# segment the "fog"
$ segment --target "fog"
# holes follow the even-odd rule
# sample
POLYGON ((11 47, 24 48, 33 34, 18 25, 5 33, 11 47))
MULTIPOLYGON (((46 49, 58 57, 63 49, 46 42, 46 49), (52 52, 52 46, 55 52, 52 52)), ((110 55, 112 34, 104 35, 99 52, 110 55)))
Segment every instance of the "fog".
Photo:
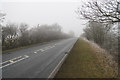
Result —
POLYGON ((69 0, 71 1, 66 0, 62 1, 58 0, 57 1, 53 0, 39 0, 41 1, 35 0, 21 0, 23 1, 19 0, 14 0, 8 1, 10 0, 5 0, 3 1, 3 0, 1 1, 2 7, 0 10, 2 10, 5 14, 6 12, 5 23, 12 23, 10 22, 19 23, 26 23, 30 25, 31 27, 35 26, 39 24, 41 25, 43 24, 47 24, 51 25, 52 24, 57 23, 63 27, 63 31, 65 32, 69 32, 71 30, 75 32, 76 36, 79 36, 83 31, 84 25, 82 25, 86 22, 85 21, 78 19, 78 17, 76 13, 75 12, 75 11, 79 6, 80 8, 81 2, 77 0, 69 0))

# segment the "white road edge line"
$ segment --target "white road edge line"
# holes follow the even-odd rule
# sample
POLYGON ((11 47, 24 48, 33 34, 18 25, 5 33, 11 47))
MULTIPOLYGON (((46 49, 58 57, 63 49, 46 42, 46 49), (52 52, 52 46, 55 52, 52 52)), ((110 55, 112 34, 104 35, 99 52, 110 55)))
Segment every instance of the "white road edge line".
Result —
POLYGON ((48 78, 53 78, 53 76, 52 76, 57 69, 63 61, 68 54, 65 54, 65 55, 62 59, 54 69, 50 74, 48 78))

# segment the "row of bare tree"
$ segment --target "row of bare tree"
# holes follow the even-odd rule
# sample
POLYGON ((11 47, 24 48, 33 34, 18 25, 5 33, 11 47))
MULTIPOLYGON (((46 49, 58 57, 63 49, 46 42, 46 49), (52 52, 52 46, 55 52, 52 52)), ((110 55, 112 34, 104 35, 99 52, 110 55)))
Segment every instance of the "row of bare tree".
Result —
POLYGON ((105 24, 97 22, 91 21, 93 22, 89 22, 84 30, 84 32, 83 36, 87 38, 88 40, 93 41, 103 48, 107 50, 107 52, 108 50, 110 54, 111 53, 117 60, 118 54, 118 30, 114 24, 114 27, 114 28, 110 26, 113 26, 113 25, 105 24))
POLYGON ((92 40, 93 41, 99 45, 103 48, 110 52, 117 60, 118 54, 118 49, 120 45, 119 43, 120 37, 119 30, 120 32, 120 25, 117 24, 120 24, 120 4, 119 0, 91 0, 87 2, 86 3, 85 1, 83 5, 81 6, 83 7, 78 8, 78 10, 76 12, 81 19, 85 19, 88 20, 88 24, 87 24, 85 29, 84 30, 84 34, 83 34, 88 40, 92 40))
POLYGON ((34 27, 30 28, 30 26, 26 24, 23 23, 19 25, 17 24, 10 23, 5 26, 2 26, 2 49, 5 50, 6 50, 19 47, 24 46, 25 46, 38 43, 50 41, 55 40, 68 38, 72 37, 70 35, 63 32, 61 26, 57 24, 49 25, 38 25, 34 27))

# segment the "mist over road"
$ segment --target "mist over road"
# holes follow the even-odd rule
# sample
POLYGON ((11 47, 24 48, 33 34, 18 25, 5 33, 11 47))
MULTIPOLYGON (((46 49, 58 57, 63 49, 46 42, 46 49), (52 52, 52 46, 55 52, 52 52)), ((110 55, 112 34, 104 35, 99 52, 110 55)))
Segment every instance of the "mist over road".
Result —
POLYGON ((66 52, 70 50, 77 40, 77 38, 69 38, 71 39, 66 39, 60 40, 46 44, 38 46, 25 49, 19 50, 9 53, 3 54, 2 57, 3 60, 1 64, 3 65, 1 67, 0 65, 0 69, 2 69, 2 74, 3 78, 48 78, 49 76, 55 68, 65 55, 66 52))

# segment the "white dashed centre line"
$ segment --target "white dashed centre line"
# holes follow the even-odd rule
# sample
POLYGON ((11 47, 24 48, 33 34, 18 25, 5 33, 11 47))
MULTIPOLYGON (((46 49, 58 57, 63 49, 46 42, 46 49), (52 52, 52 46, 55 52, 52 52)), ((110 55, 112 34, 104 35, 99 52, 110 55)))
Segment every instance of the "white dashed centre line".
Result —
POLYGON ((38 52, 33 52, 36 53, 38 52))
POLYGON ((34 52, 35 53, 39 52, 39 51, 43 52, 52 48, 55 47, 56 44, 52 45, 54 46, 49 46, 42 48, 44 49, 39 49, 34 52))
POLYGON ((41 53, 42 52, 46 50, 40 49, 41 53))

